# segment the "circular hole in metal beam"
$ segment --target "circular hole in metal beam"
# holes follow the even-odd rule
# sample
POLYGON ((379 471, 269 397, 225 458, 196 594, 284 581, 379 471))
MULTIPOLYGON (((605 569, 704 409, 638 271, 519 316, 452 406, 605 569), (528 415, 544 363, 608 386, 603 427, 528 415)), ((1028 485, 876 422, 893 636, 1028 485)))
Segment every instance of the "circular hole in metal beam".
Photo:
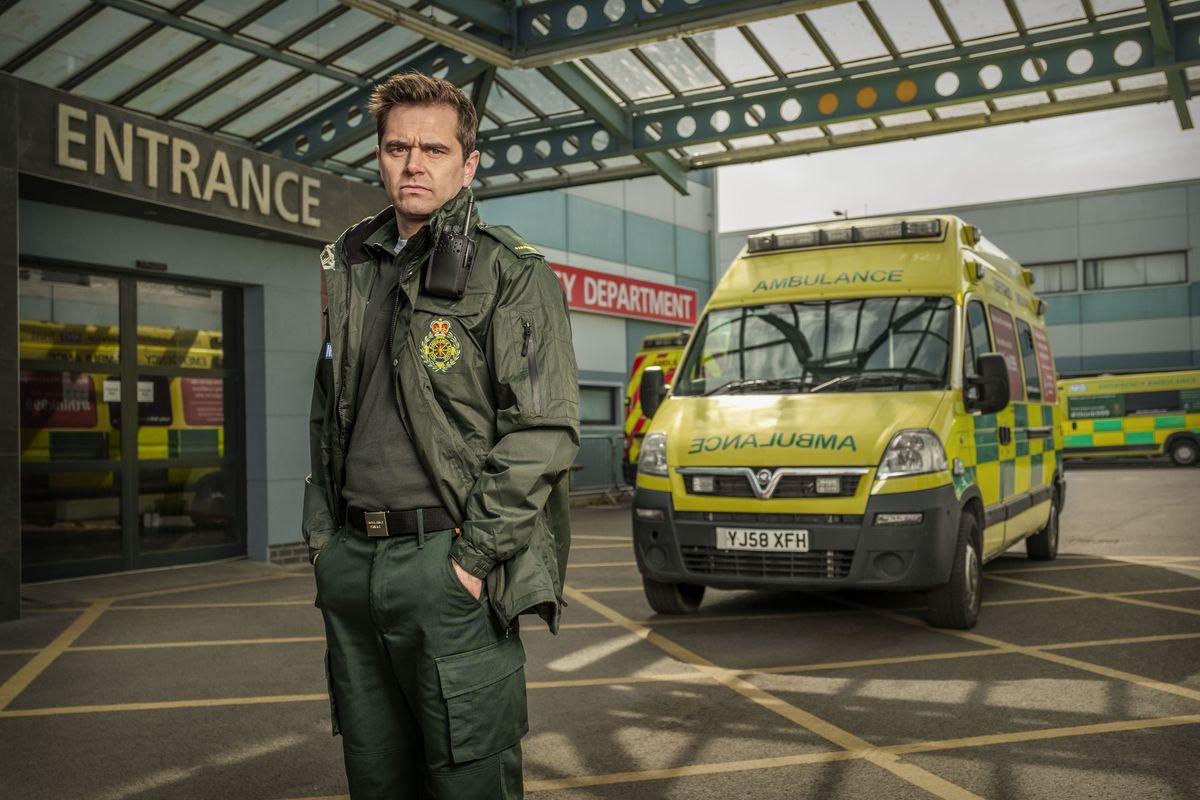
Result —
POLYGON ((648 138, 655 142, 661 141, 662 135, 662 125, 658 121, 645 126, 644 131, 648 138))
POLYGON ((710 119, 710 123, 714 130, 719 133, 727 130, 731 122, 731 118, 728 112, 723 109, 720 109, 713 113, 710 119))
POLYGON ((747 126, 752 128, 757 127, 761 124, 765 117, 765 108, 760 104, 754 104, 744 113, 744 120, 747 126))
POLYGON ((495 159, 491 151, 485 150, 481 151, 480 160, 480 165, 485 169, 489 169, 495 164, 495 159))
POLYGON ((547 14, 539 14, 532 19, 530 26, 531 32, 539 37, 543 37, 547 36, 550 30, 550 16, 547 14))
POLYGON ((1119 66, 1126 67, 1132 66, 1141 59, 1142 53, 1142 47, 1139 42, 1132 40, 1128 40, 1120 43, 1116 46, 1113 53, 1114 59, 1119 66))
POLYGON ((591 142, 592 149, 599 152, 605 150, 609 147, 610 139, 609 134, 605 131, 601 130, 595 132, 592 137, 591 142))
POLYGON ((543 139, 538 141, 534 146, 533 151, 536 156, 540 159, 545 159, 550 155, 551 147, 548 141, 543 139))
POLYGON ((1046 72, 1047 64, 1045 60, 1041 58, 1028 58, 1022 64, 1020 71, 1022 78, 1027 82, 1034 83, 1042 79, 1046 72))
POLYGON ((523 154, 523 150, 521 146, 517 144, 511 144, 506 152, 506 158, 509 164, 514 165, 521 161, 523 154))
POLYGON ((347 110, 346 115, 346 122, 349 127, 353 128, 362 123, 365 118, 362 107, 360 106, 354 106, 347 110))
POLYGON ((791 122, 799 118, 803 110, 801 103, 794 98, 789 98, 780 105, 779 114, 784 121, 791 122))
POLYGON ((569 157, 573 157, 579 150, 579 139, 575 136, 569 136, 564 139, 561 147, 563 154, 569 157))
POLYGON ((957 74, 950 72, 944 72, 935 80, 935 90, 940 96, 945 97, 951 96, 958 91, 960 84, 960 80, 957 74))
POLYGON ((679 136, 683 138, 688 138, 694 135, 697 126, 694 118, 690 116, 684 116, 676 123, 676 131, 679 136))
POLYGON ((1080 48, 1069 54, 1066 62, 1068 71, 1075 75, 1082 75, 1090 71, 1094 63, 1094 57, 1090 51, 1086 49, 1080 48))
POLYGON ((988 64, 979 69, 978 74, 979 83, 985 90, 993 90, 1003 81, 1003 72, 1002 68, 994 64, 988 64))
POLYGON ((656 14, 659 10, 659 6, 651 0, 642 0, 642 8, 645 13, 650 14, 656 14))
POLYGON ((336 127, 331 120, 325 120, 322 124, 320 130, 320 138, 326 142, 330 141, 334 136, 336 132, 336 127))
POLYGON ((434 60, 430 69, 430 73, 433 77, 440 78, 445 78, 449 71, 449 65, 445 59, 439 58, 434 60))
POLYGON ((607 0, 603 8, 603 15, 611 22, 617 22, 625 15, 626 7, 624 0, 607 0))
POLYGON ((569 29, 575 31, 579 30, 587 23, 588 15, 587 8, 582 5, 575 5, 570 8, 566 15, 566 24, 569 29))
POLYGON ((294 142, 294 152, 298 155, 302 156, 306 154, 309 148, 309 143, 307 137, 303 135, 299 135, 294 142))

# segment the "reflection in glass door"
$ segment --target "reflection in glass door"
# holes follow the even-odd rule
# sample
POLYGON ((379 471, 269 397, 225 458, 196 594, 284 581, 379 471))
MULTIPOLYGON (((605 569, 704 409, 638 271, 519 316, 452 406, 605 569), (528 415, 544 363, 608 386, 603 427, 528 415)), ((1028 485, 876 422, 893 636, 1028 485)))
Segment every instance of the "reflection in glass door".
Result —
POLYGON ((75 270, 33 266, 20 269, 20 313, 23 578, 37 580, 211 559, 245 553, 240 370, 240 293, 235 289, 92 274, 75 270))

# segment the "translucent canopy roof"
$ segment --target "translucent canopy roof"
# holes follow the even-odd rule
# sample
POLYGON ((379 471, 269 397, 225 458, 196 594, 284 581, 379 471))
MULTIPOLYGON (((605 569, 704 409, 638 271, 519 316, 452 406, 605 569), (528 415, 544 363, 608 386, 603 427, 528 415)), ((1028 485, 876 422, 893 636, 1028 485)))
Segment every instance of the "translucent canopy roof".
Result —
POLYGON ((1185 101, 1200 84, 1200 0, 400 0, 0 0, 0 68, 20 77, 204 131, 357 179, 375 181, 375 129, 364 108, 372 83, 398 70, 415 69, 446 77, 466 89, 481 111, 479 194, 494 195, 658 173, 681 189, 692 169, 1140 103, 1172 102, 1184 127, 1192 126, 1185 101))

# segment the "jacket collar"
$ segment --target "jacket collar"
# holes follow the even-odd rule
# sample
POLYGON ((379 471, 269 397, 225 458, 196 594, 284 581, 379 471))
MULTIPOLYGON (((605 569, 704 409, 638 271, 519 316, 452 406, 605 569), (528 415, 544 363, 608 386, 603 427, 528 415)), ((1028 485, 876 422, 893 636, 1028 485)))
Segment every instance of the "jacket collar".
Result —
MULTIPOLYGON (((466 217, 468 200, 473 198, 471 187, 464 187, 460 192, 434 213, 429 220, 409 241, 422 249, 433 244, 447 227, 456 232, 463 232, 465 222, 471 229, 478 223, 479 217, 477 209, 471 202, 470 219, 466 217)), ((399 238, 398 226, 392 212, 389 219, 377 228, 364 242, 364 246, 387 256, 393 255, 399 238)))

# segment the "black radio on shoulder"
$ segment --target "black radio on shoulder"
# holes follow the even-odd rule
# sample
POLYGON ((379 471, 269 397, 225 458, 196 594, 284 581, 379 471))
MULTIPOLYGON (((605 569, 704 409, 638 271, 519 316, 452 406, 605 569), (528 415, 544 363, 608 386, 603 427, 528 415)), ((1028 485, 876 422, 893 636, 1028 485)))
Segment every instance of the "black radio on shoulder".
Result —
POLYGON ((427 266, 425 278, 425 289, 428 294, 443 297, 457 299, 464 295, 466 284, 475 254, 476 242, 469 234, 473 197, 468 195, 464 226, 462 232, 457 232, 447 229, 443 230, 427 266))

